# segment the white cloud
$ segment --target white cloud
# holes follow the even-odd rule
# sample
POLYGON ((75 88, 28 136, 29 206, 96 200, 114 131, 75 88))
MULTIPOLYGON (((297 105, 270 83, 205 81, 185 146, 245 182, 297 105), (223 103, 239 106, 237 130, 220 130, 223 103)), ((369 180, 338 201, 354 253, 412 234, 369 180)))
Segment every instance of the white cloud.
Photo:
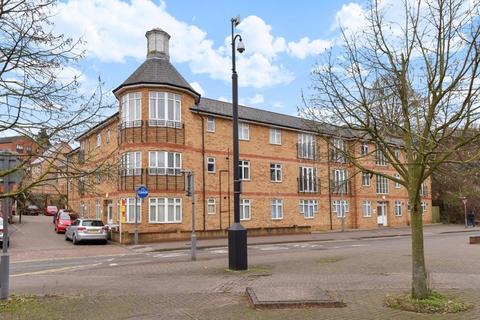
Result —
POLYGON ((202 87, 198 82, 191 82, 190 84, 194 90, 200 94, 201 96, 205 96, 205 91, 202 87))
POLYGON ((239 100, 239 103, 243 105, 254 105, 263 103, 265 100, 263 95, 259 94, 255 94, 254 96, 239 100))
POLYGON ((273 105, 274 108, 283 108, 284 106, 285 105, 281 102, 275 102, 273 105))
POLYGON ((289 42, 288 47, 292 55, 298 58, 303 59, 310 55, 316 55, 321 53, 331 46, 331 41, 327 40, 318 39, 314 40, 311 40, 307 37, 303 37, 300 41, 296 42, 289 42))
POLYGON ((354 2, 350 2, 350 3, 342 5, 341 9, 336 13, 335 19, 335 23, 332 29, 343 28, 347 32, 355 32, 364 28, 367 24, 366 15, 364 10, 359 4, 354 2))
POLYGON ((217 99, 217 100, 225 102, 231 102, 231 101, 230 99, 223 96, 222 96, 218 98, 217 99))

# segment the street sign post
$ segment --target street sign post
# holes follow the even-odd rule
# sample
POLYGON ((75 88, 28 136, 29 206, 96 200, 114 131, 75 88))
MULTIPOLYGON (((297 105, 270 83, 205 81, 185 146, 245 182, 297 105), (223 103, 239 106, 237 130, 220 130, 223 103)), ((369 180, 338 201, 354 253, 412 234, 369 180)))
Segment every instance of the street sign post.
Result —
POLYGON ((149 193, 147 187, 143 185, 142 185, 137 188, 135 202, 135 224, 134 241, 134 245, 138 245, 138 214, 139 216, 138 207, 138 199, 143 199, 147 197, 149 193))

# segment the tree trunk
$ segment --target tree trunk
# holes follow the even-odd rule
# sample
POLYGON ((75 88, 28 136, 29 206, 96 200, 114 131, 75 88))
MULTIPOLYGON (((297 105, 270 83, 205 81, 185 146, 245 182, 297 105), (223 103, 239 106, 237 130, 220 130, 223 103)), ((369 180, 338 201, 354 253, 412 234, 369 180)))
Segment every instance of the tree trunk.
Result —
POLYGON ((420 205, 420 199, 411 202, 411 220, 412 242, 412 298, 421 299, 428 297, 429 293, 429 289, 427 285, 427 275, 425 263, 424 250, 423 228, 422 213, 422 209, 420 205))

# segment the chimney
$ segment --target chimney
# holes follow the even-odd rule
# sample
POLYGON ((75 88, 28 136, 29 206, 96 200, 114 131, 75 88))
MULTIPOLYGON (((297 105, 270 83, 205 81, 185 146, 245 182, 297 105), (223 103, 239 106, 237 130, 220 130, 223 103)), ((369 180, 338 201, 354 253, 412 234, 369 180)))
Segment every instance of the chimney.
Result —
POLYGON ((159 28, 156 28, 146 32, 147 44, 147 59, 158 58, 162 59, 169 60, 169 43, 170 35, 166 32, 159 28))

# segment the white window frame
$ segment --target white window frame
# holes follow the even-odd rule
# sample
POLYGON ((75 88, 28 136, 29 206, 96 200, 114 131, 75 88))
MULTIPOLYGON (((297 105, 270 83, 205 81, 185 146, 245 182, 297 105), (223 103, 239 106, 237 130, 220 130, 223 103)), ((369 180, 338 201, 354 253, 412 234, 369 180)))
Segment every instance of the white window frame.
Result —
POLYGON ((421 204, 422 211, 422 215, 424 215, 426 213, 427 209, 427 203, 424 201, 422 201, 421 204))
POLYGON ((137 210, 135 213, 135 204, 136 198, 125 198, 126 210, 125 223, 135 223, 135 214, 138 213, 138 223, 141 223, 142 213, 141 201, 137 201, 137 210), (130 211, 134 210, 133 211, 133 212, 130 211))
POLYGON ((302 192, 309 192, 313 193, 317 192, 319 187, 317 183, 317 168, 313 167, 299 167, 299 191, 302 192))
POLYGON ((216 214, 216 199, 212 198, 208 198, 210 199, 207 199, 207 214, 214 215, 212 214, 216 214))
POLYGON ((372 202, 369 200, 364 200, 362 203, 362 209, 363 217, 368 218, 372 216, 372 202))
POLYGON ((364 156, 368 155, 369 151, 369 146, 367 142, 362 142, 360 149, 360 153, 363 157, 364 156))
POLYGON ((298 136, 298 157, 304 159, 315 159, 316 147, 316 140, 315 135, 311 134, 303 133, 299 133, 298 136))
POLYGON ((177 128, 181 128, 181 95, 169 92, 153 91, 149 91, 149 118, 148 122, 149 126, 168 127, 177 128))
POLYGON ((128 176, 136 176, 141 175, 142 163, 142 153, 139 151, 130 151, 132 152, 127 152, 122 154, 121 159, 121 168, 123 175, 128 176), (133 160, 132 162, 132 158, 133 156, 133 160))
POLYGON ((23 149, 24 151, 23 145, 19 144, 17 144, 16 147, 16 152, 20 154, 23 154, 23 149))
POLYGON ((342 211, 343 213, 343 217, 346 217, 346 215, 349 211, 349 204, 348 200, 336 200, 332 201, 332 212, 335 213, 337 218, 342 218, 342 211))
POLYGON ((207 116, 207 132, 213 132, 211 133, 215 132, 215 117, 211 116, 207 116))
MULTIPOLYGON (((394 182, 394 187, 395 189, 399 189, 401 188, 401 184, 397 182, 394 182)), ((394 178, 400 179, 400 173, 399 175, 398 173, 394 175, 396 177, 394 178)))
POLYGON ((247 221, 247 220, 251 220, 251 200, 249 199, 240 199, 240 220, 247 221), (247 214, 248 212, 248 216, 247 214))
POLYGON ((270 166, 270 181, 273 182, 282 182, 283 177, 282 166, 281 164, 275 163, 271 163, 270 166))
POLYGON ((97 132, 96 139, 96 145, 97 149, 99 147, 101 147, 102 141, 101 132, 99 132, 98 134, 97 132))
POLYGON ((376 157, 375 160, 375 164, 379 166, 387 166, 387 160, 385 155, 381 149, 377 146, 376 153, 375 152, 376 157))
POLYGON ((318 213, 318 200, 300 200, 299 203, 299 210, 301 214, 303 214, 305 219, 313 219, 315 214, 318 213))
POLYGON ((122 98, 121 123, 123 127, 137 127, 141 126, 142 113, 141 92, 132 92, 125 94, 122 98))
POLYGON ((331 148, 332 156, 331 154, 332 161, 340 163, 344 163, 346 162, 345 153, 345 143, 343 139, 337 138, 333 138, 331 144, 332 144, 331 148))
POLYGON ((182 198, 174 198, 152 197, 148 198, 148 218, 150 224, 173 224, 182 222, 182 198), (163 211, 163 221, 160 217, 160 207, 163 211), (169 209, 173 209, 173 214, 170 219, 169 209))
POLYGON ((248 141, 249 141, 249 124, 244 122, 239 122, 238 125, 238 134, 239 140, 248 141))
POLYGON ((402 216, 402 204, 400 200, 396 200, 394 203, 394 215, 398 217, 401 216, 402 216))
POLYGON ((101 220, 102 216, 101 218, 101 210, 100 201, 98 200, 96 200, 95 205, 95 219, 100 220, 101 220))
POLYGON ((240 180, 245 181, 249 181, 251 180, 250 161, 248 160, 240 160, 239 163, 240 176, 240 180))
POLYGON ((333 187, 335 192, 338 193, 342 193, 346 194, 348 190, 348 174, 346 169, 333 169, 332 172, 333 187))
POLYGON ((206 158, 207 166, 207 172, 210 173, 215 173, 216 171, 216 158, 214 157, 208 157, 206 158), (209 165, 213 165, 213 170, 211 170, 209 169, 209 165))
POLYGON ((283 200, 281 199, 272 199, 271 204, 271 219, 274 220, 282 220, 283 218, 283 200))
POLYGON ((370 187, 371 185, 371 174, 367 172, 362 172, 362 186, 365 187, 370 187))
POLYGON ((177 152, 159 151, 149 151, 148 168, 148 175, 180 175, 182 168, 182 154, 177 152))
POLYGON ((386 177, 378 175, 376 175, 376 193, 379 194, 389 194, 389 179, 386 178, 386 177))
POLYGON ((277 128, 269 128, 269 143, 272 144, 277 145, 281 145, 281 129, 277 128))

